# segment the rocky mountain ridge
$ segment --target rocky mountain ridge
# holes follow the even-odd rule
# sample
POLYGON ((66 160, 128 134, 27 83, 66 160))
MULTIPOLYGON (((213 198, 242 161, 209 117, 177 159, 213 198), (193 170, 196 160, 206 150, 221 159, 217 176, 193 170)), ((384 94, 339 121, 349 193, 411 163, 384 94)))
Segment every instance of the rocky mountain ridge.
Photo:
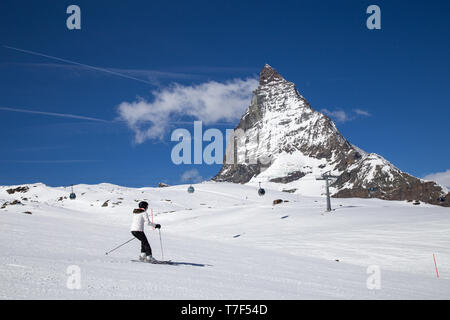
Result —
POLYGON ((332 185, 334 197, 373 197, 390 200, 419 200, 429 203, 450 206, 450 197, 447 190, 433 182, 421 180, 401 171, 381 156, 373 153, 367 153, 352 144, 340 133, 332 120, 322 113, 313 109, 308 102, 297 90, 295 84, 286 80, 271 66, 265 65, 260 74, 259 85, 254 92, 250 105, 229 139, 224 164, 213 180, 240 183, 263 181, 285 184, 308 182, 327 171, 338 177, 332 185))

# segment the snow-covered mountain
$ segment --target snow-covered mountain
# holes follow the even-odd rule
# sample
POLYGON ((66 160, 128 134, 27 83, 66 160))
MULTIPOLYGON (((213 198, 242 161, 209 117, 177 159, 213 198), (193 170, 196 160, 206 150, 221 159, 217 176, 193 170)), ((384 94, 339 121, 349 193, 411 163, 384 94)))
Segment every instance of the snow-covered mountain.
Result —
POLYGON ((214 181, 225 181, 237 183, 260 182, 271 182, 283 184, 282 188, 294 192, 311 195, 320 195, 321 189, 317 187, 318 183, 315 178, 327 172, 339 177, 333 184, 334 197, 374 197, 391 200, 419 200, 434 204, 450 206, 450 197, 447 190, 433 182, 426 182, 401 171, 379 155, 373 153, 369 154, 353 145, 342 136, 331 119, 322 113, 313 109, 303 96, 297 90, 295 84, 286 80, 271 66, 265 65, 260 74, 259 85, 255 91, 250 105, 231 136, 226 151, 226 161, 218 174, 214 177, 214 181))

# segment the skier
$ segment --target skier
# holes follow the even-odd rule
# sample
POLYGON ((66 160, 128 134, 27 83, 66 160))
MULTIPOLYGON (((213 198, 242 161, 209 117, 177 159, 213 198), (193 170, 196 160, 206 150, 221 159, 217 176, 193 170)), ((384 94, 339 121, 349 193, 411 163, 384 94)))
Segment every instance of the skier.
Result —
POLYGON ((134 209, 132 223, 130 231, 131 231, 132 235, 141 241, 141 253, 139 259, 141 261, 154 262, 157 260, 152 257, 152 251, 150 245, 144 232, 144 221, 148 225, 152 226, 157 229, 161 229, 161 225, 150 222, 147 211, 148 207, 148 203, 144 201, 139 203, 139 209, 134 209))

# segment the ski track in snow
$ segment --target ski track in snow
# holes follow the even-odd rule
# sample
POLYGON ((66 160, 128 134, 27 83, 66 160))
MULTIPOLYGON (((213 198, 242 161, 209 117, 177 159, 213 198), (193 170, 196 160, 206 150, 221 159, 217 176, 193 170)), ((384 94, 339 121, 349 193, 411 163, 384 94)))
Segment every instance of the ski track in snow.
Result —
MULTIPOLYGON (((41 184, 31 185, 27 193, 6 194, 7 187, 0 187, 0 205, 7 201, 20 200, 24 205, 12 205, 0 210, 0 299, 314 299, 450 299, 450 209, 428 205, 414 206, 410 203, 375 199, 332 199, 333 212, 324 214, 325 198, 309 197, 280 192, 267 185, 265 197, 258 196, 255 185, 242 185, 209 182, 195 185, 195 194, 187 194, 185 185, 165 188, 131 189, 108 184, 75 186, 77 200, 57 199, 68 195, 69 189, 48 187, 41 184), (149 200, 157 222, 162 224, 161 232, 164 248, 164 258, 184 264, 174 266, 132 263, 139 253, 139 241, 135 240, 108 255, 104 253, 133 237, 129 231, 131 210, 143 199, 149 200), (381 290, 367 290, 367 267, 377 265, 381 270, 381 290), (81 290, 67 289, 67 268, 73 265, 79 266, 81 271, 81 290), (432 254, 436 255, 440 278, 436 277, 432 254), (290 201, 273 206, 274 198, 290 201), (108 199, 109 207, 101 207, 108 199)), ((161 259, 159 232, 148 228, 146 232, 156 258, 161 259)))

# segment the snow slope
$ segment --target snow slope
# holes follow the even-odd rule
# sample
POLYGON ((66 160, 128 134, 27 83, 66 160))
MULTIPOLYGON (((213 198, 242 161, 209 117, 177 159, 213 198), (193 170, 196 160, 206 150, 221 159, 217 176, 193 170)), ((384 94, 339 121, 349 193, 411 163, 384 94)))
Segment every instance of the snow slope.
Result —
MULTIPOLYGON (((209 182, 195 185, 195 194, 187 194, 185 185, 165 188, 131 189, 108 184, 75 186, 77 200, 68 200, 69 189, 48 187, 42 184, 29 185, 29 192, 9 194, 5 190, 16 187, 0 187, 0 204, 19 200, 24 204, 8 205, 0 211, 0 298, 9 299, 214 299, 450 299, 450 212, 448 208, 422 204, 374 199, 332 199, 333 213, 324 213, 324 197, 311 197, 281 192, 266 184, 266 196, 258 197, 255 183, 247 185, 209 182), (130 238, 129 228, 131 211, 139 200, 149 200, 154 213, 154 220, 162 225, 162 237, 165 257, 183 263, 176 266, 153 265, 130 262, 139 255, 139 243, 135 240, 109 255, 104 253, 130 238), (381 290, 368 290, 366 283, 368 277, 367 268, 373 265, 379 266, 381 271, 381 290), (81 271, 81 290, 69 290, 66 285, 69 276, 66 272, 70 265, 79 266, 81 271), (436 277, 432 254, 436 255, 440 278, 436 277), (289 201, 276 205, 271 204, 275 198, 289 201), (101 207, 108 200, 108 206, 101 207)), ((158 232, 149 228, 147 233, 156 258, 162 257, 158 232)))

